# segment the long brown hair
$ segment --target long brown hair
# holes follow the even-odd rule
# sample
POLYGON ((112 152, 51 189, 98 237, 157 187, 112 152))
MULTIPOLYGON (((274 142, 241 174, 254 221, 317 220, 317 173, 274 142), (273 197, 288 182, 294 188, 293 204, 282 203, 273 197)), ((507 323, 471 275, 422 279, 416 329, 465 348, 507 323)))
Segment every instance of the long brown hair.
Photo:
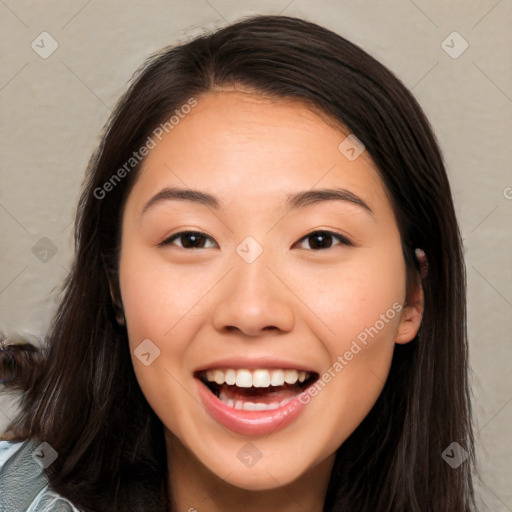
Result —
POLYGON ((394 208, 409 277, 420 275, 414 249, 421 248, 428 258, 428 274, 422 279, 425 307, 421 328, 413 342, 396 346, 388 381, 370 413, 338 450, 326 498, 324 511, 421 512, 468 512, 474 510, 472 475, 474 452, 468 375, 465 272, 460 236, 445 167, 432 129, 414 97, 390 71, 354 44, 336 34, 311 22, 284 16, 255 16, 175 47, 167 48, 150 58, 138 72, 109 119, 98 150, 91 159, 78 208, 75 231, 75 260, 63 288, 62 299, 39 358, 29 358, 32 379, 14 379, 7 383, 13 389, 23 389, 20 412, 3 436, 15 440, 32 438, 47 442, 61 455, 46 471, 52 487, 85 511, 169 511, 166 454, 162 424, 144 398, 133 371, 126 329, 116 321, 119 311, 118 258, 123 207, 140 168, 139 162, 104 194, 98 192, 145 142, 155 128, 190 99, 221 85, 237 85, 278 98, 293 98, 320 110, 359 138, 375 163, 394 208), (454 441, 467 451, 468 459, 455 469, 446 463, 441 454, 454 441))

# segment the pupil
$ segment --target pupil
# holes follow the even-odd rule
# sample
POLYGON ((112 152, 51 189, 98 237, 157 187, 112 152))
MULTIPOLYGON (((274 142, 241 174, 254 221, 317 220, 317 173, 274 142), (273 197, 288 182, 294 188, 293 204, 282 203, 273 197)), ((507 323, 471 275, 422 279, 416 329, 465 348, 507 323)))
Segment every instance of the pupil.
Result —
POLYGON ((325 232, 318 232, 310 236, 310 239, 314 240, 314 243, 310 243, 311 247, 314 248, 323 249, 328 248, 331 246, 331 242, 326 244, 326 239, 331 241, 332 243, 332 238, 330 234, 325 232), (320 241, 321 242, 317 243, 319 239, 320 241), (323 239, 323 244, 322 242, 323 239))
MULTIPOLYGON (((182 234, 183 238, 182 240, 186 240, 184 241, 186 242, 181 244, 185 247, 188 247, 197 248, 197 243, 200 239, 205 238, 201 235, 196 233, 190 232, 182 234), (191 243, 190 244, 187 242, 191 241, 191 243)), ((201 246, 205 244, 200 244, 200 248, 201 246)))

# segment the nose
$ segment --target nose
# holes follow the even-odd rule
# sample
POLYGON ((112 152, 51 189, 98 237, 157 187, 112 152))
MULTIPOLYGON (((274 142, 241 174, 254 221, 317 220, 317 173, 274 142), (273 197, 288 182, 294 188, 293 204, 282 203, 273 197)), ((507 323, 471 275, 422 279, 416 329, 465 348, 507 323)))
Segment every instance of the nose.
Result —
POLYGON ((270 331, 281 332, 288 332, 293 329, 295 321, 293 303, 294 296, 285 278, 280 275, 278 264, 264 253, 252 263, 247 262, 235 255, 233 268, 223 280, 218 301, 216 305, 213 319, 214 327, 220 332, 237 331, 251 337, 262 336, 270 331))

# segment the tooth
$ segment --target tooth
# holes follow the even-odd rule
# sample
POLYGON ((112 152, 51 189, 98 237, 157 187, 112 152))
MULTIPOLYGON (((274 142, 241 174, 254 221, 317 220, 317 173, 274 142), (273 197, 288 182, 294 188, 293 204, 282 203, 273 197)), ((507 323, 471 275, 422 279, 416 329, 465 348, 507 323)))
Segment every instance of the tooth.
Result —
POLYGON ((245 369, 242 369, 237 371, 236 376, 236 386, 244 388, 248 388, 252 387, 252 375, 250 371, 245 369))
POLYGON ((254 404, 251 402, 244 402, 242 405, 242 409, 245 411, 255 411, 256 409, 256 404, 254 404))
POLYGON ((284 399, 279 403, 280 407, 282 407, 289 403, 294 397, 289 397, 291 398, 284 399))
POLYGON ((234 369, 230 369, 226 370, 224 378, 225 379, 225 383, 229 385, 234 385, 236 381, 236 373, 234 369))
POLYGON ((267 404, 261 403, 246 402, 243 406, 244 409, 247 410, 254 410, 256 411, 267 410, 268 408, 267 404), (248 404, 249 408, 246 407, 248 404))
POLYGON ((223 402, 230 407, 239 410, 252 410, 250 411, 259 410, 274 410, 287 404, 293 397, 284 400, 280 403, 276 402, 268 404, 262 403, 245 402, 242 400, 234 400, 229 398, 225 392, 221 391, 219 398, 223 402))
POLYGON ((274 386, 282 386, 285 382, 284 378, 284 374, 283 370, 276 370, 272 372, 271 377, 271 385, 274 386))
POLYGON ((261 368, 253 371, 246 369, 229 369, 225 370, 221 369, 206 370, 206 379, 219 385, 226 384, 231 386, 236 385, 243 388, 248 388, 252 386, 260 388, 264 388, 270 386, 282 386, 286 383, 292 385, 298 382, 303 383, 308 377, 308 372, 291 369, 283 369, 271 370, 261 368))
MULTIPOLYGON (((217 369, 213 371, 213 381, 220 385, 224 384, 225 379, 224 374, 225 373, 221 370, 217 369)), ((208 380, 211 380, 209 377, 208 380)))
POLYGON ((297 370, 285 370, 284 373, 284 379, 286 383, 290 384, 294 384, 297 382, 298 378, 298 374, 297 370))
POLYGON ((252 377, 252 385, 255 387, 261 387, 259 388, 268 387, 270 384, 270 373, 268 370, 262 369, 258 369, 253 372, 252 377))

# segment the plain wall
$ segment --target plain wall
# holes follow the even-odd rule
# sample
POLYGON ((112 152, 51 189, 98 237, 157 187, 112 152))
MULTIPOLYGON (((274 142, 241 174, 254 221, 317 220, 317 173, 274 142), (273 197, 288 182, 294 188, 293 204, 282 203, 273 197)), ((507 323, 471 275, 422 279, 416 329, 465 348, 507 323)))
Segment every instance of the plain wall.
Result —
MULTIPOLYGON (((477 446, 482 482, 477 484, 483 510, 512 512, 512 443, 510 433, 512 422, 511 338, 512 322, 512 172, 512 4, 511 0, 466 2, 457 0, 313 1, 177 0, 125 1, 2 1, 0 5, 1 51, 0 71, 1 138, 0 238, 0 331, 43 337, 56 306, 59 289, 72 260, 72 222, 86 166, 110 112, 134 71, 156 50, 253 13, 284 14, 316 22, 355 42, 390 68, 413 91, 430 120, 444 153, 464 242, 468 277, 468 324, 477 446), (41 32, 48 32, 58 45, 57 51, 42 59, 54 43, 41 32), (467 41, 468 48, 458 56, 467 41)), ((16 411, 14 396, 0 397, 0 429, 16 411)))

